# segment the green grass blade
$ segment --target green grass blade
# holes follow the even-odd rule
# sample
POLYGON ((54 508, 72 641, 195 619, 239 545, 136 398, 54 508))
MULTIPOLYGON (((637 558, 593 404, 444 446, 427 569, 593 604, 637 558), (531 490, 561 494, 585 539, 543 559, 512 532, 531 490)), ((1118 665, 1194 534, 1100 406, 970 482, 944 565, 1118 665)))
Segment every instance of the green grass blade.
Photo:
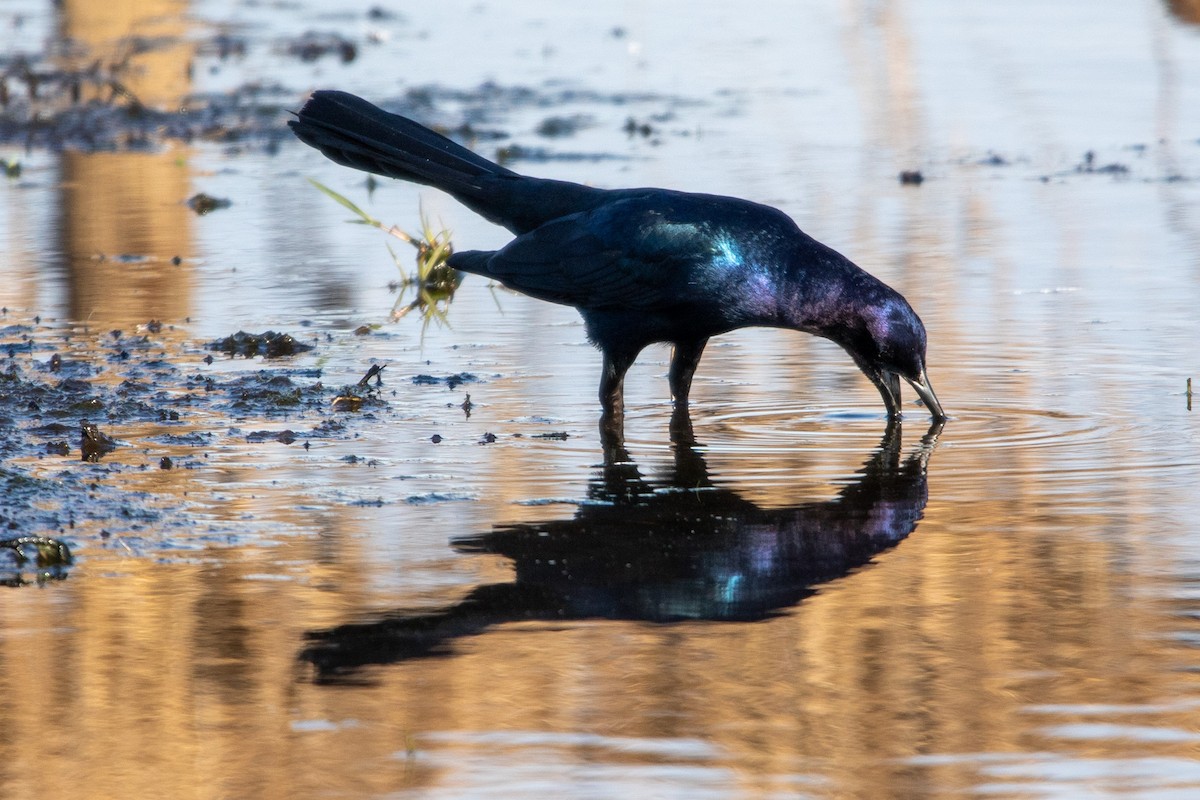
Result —
POLYGON ((332 189, 312 178, 308 178, 309 182, 326 195, 360 217, 363 223, 378 227, 382 224, 363 210, 349 199, 332 189))

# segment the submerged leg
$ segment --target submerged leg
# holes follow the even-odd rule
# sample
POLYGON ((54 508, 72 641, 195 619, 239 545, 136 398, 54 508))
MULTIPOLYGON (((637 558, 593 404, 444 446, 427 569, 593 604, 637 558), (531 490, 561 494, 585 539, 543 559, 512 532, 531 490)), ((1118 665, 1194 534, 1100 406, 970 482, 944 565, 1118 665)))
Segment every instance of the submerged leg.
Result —
POLYGON ((899 424, 901 420, 900 389, 900 383, 899 376, 895 373, 872 370, 865 367, 863 370, 879 391, 887 411, 889 427, 893 424, 899 424))
POLYGON ((899 422, 901 418, 900 389, 899 377, 894 373, 886 373, 879 384, 879 388, 887 409, 889 422, 899 422))
POLYGON ((669 372, 669 381, 672 397, 677 408, 681 407, 686 408, 694 375, 708 340, 708 338, 678 342, 674 344, 669 372))
POLYGON ((603 355, 603 363, 599 394, 602 410, 602 423, 620 428, 623 417, 623 382, 626 372, 636 359, 637 351, 629 352, 617 352, 606 350, 603 355))

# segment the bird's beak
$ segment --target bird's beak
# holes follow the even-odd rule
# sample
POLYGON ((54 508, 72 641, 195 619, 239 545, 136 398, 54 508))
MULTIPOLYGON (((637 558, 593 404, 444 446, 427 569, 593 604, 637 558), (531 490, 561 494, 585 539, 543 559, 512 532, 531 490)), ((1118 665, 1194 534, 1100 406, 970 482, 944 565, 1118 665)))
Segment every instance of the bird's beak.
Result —
POLYGON ((920 380, 912 380, 906 379, 922 400, 931 413, 935 422, 941 422, 946 420, 946 415, 929 382, 926 371, 922 369, 920 380))

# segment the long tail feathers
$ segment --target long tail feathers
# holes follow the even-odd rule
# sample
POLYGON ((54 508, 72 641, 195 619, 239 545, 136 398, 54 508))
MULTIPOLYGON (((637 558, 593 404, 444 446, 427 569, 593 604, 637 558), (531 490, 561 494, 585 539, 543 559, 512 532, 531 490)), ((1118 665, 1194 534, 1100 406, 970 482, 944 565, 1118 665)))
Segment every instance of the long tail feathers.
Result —
POLYGON ((356 96, 341 91, 323 90, 314 93, 289 125, 301 140, 319 150, 335 162, 368 172, 433 186, 460 196, 477 197, 481 189, 481 179, 515 174, 439 134, 404 117, 389 113, 356 96))

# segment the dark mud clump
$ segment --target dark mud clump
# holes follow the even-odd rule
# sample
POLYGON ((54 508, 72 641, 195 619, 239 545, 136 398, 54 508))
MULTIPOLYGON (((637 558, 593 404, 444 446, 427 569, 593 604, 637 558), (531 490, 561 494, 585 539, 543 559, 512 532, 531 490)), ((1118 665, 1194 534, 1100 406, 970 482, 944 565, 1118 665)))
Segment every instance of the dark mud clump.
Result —
POLYGON ((417 385, 438 385, 445 384, 449 390, 453 390, 462 384, 478 382, 480 379, 475 374, 471 373, 462 372, 443 377, 439 377, 426 374, 419 374, 412 377, 412 382, 417 385))
POLYGON ((296 38, 285 41, 281 48, 285 53, 298 59, 303 62, 314 62, 328 55, 335 55, 341 63, 352 63, 358 56, 358 47, 355 42, 335 33, 309 31, 296 38))
POLYGON ((115 450, 117 446, 116 441, 101 431, 97 425, 85 419, 81 421, 81 437, 80 442, 81 460, 96 463, 105 455, 115 450))
MULTIPOLYGON (((275 416, 279 414, 288 414, 306 409, 317 409, 323 407, 327 391, 319 381, 315 383, 301 383, 293 380, 293 376, 270 370, 262 370, 257 373, 239 376, 229 381, 217 381, 204 376, 194 375, 187 380, 190 386, 202 386, 213 402, 218 402, 228 411, 238 416, 275 416)), ((319 372, 300 371, 304 374, 319 378, 319 372)))
POLYGON ((551 116, 544 119, 538 126, 536 131, 539 136, 550 138, 566 137, 575 135, 577 131, 595 123, 590 115, 580 114, 566 116, 551 116))
POLYGON ((301 343, 289 334, 270 331, 260 334, 252 334, 240 331, 232 335, 219 339, 207 345, 207 349, 223 352, 233 357, 251 358, 257 356, 268 358, 276 358, 296 355, 313 349, 312 345, 301 343))

